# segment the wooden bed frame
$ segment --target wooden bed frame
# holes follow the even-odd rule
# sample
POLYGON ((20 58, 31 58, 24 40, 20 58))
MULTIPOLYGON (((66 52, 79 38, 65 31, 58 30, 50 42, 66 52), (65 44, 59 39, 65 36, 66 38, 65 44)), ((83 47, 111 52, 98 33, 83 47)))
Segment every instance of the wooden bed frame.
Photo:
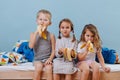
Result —
MULTIPOLYGON (((23 70, 8 70, 4 71, 6 70, 2 71, 0 69, 0 80, 6 80, 7 79, 12 80, 10 79, 14 80, 12 79, 17 80, 19 79, 20 80, 32 80, 33 78, 33 74, 34 70, 25 71, 23 70)), ((104 73, 106 72, 101 71, 100 80, 120 80, 120 71, 115 71, 108 73, 104 73)), ((80 73, 81 73, 79 70, 78 72, 72 75, 72 77, 73 79, 71 80, 80 80, 80 73)), ((46 75, 45 71, 43 71, 42 78, 42 80, 46 80, 46 75)), ((90 71, 89 80, 92 80, 92 71, 90 71)), ((62 80, 64 80, 64 75, 61 75, 62 80)))

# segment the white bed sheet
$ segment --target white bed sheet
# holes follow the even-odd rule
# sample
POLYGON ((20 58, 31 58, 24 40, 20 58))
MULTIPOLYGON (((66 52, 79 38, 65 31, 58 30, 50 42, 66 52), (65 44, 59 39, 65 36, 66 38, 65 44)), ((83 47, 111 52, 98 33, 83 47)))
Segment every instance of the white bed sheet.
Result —
MULTIPOLYGON (((16 66, 7 65, 3 66, 0 66, 0 71, 4 71, 13 70, 18 70, 29 71, 31 71, 29 70, 34 71, 34 67, 32 62, 26 62, 28 63, 23 63, 16 66)), ((120 71, 120 64, 106 64, 107 67, 108 65, 111 69, 111 72, 115 72, 120 71)), ((102 68, 101 70, 103 71, 102 68)))
POLYGON ((107 67, 108 65, 111 69, 111 72, 115 72, 120 71, 120 64, 106 64, 107 67))
POLYGON ((34 67, 32 62, 26 62, 28 63, 23 63, 16 66, 9 65, 1 66, 0 67, 0 71, 4 71, 13 70, 22 70, 26 71, 30 70, 34 70, 34 67))

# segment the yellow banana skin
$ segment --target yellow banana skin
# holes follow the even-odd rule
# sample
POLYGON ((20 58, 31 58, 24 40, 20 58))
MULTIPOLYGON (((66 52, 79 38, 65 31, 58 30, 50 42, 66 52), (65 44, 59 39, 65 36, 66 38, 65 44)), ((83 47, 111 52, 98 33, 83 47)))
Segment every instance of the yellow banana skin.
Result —
POLYGON ((64 48, 64 50, 63 54, 65 61, 67 58, 67 48, 64 48))
POLYGON ((92 43, 88 44, 90 45, 88 48, 89 51, 93 53, 94 51, 93 44, 92 43))
POLYGON ((65 60, 72 61, 75 57, 76 59, 77 55, 75 51, 75 50, 68 48, 64 48, 64 50, 63 55, 65 60))
POLYGON ((83 44, 80 48, 81 49, 85 47, 86 45, 87 44, 83 44))
POLYGON ((47 39, 47 34, 46 36, 45 32, 41 32, 43 33, 41 35, 43 39, 47 39))
POLYGON ((89 44, 88 51, 94 53, 93 43, 92 45, 91 41, 86 42, 88 43, 82 45, 80 48, 80 49, 84 48, 87 44, 88 46, 89 44))
POLYGON ((70 62, 71 60, 72 62, 71 51, 68 47, 67 50, 67 58, 70 62))
POLYGON ((47 34, 46 36, 45 29, 46 27, 42 25, 40 25, 39 27, 38 25, 38 30, 40 35, 43 39, 47 39, 47 34))

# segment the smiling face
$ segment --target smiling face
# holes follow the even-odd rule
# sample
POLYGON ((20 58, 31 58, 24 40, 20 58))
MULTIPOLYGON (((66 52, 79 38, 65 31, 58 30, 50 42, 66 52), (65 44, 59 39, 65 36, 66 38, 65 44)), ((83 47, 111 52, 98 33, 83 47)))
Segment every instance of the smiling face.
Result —
POLYGON ((90 30, 86 30, 85 34, 84 35, 85 40, 86 42, 89 41, 93 42, 94 36, 94 35, 90 30))
POLYGON ((60 31, 62 34, 62 36, 67 37, 71 36, 70 35, 71 30, 71 26, 70 23, 63 21, 60 26, 60 31))

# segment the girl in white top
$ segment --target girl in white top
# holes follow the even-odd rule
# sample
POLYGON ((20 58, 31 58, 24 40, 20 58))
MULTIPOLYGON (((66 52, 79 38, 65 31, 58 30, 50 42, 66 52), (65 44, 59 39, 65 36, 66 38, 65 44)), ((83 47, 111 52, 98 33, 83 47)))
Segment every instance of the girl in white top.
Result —
POLYGON ((53 66, 54 80, 60 80, 60 74, 65 74, 65 80, 72 80, 71 74, 75 73, 77 70, 78 69, 74 67, 73 59, 72 61, 65 60, 63 56, 64 48, 68 48, 73 49, 76 51, 77 47, 77 42, 75 38, 73 26, 72 22, 68 19, 64 19, 60 21, 59 28, 59 35, 57 40, 56 41, 56 51, 55 53, 56 57, 53 61, 53 66), (73 37, 70 36, 70 33, 73 32, 73 37))
POLYGON ((77 65, 81 71, 81 75, 80 79, 81 78, 80 80, 86 80, 88 79, 89 71, 90 67, 93 71, 92 80, 98 80, 100 79, 100 75, 99 66, 100 66, 95 60, 95 56, 97 55, 99 59, 99 61, 102 67, 105 72, 110 72, 110 68, 105 66, 103 57, 101 53, 101 41, 96 27, 92 24, 88 24, 87 26, 86 24, 83 30, 81 35, 80 42, 78 45, 78 50, 77 48, 78 55, 78 59, 79 61, 77 65), (86 43, 89 41, 93 44, 93 52, 91 52, 88 50, 88 46, 89 47, 91 46, 86 43), (81 48, 81 46, 84 44, 86 44, 85 47, 81 48))

